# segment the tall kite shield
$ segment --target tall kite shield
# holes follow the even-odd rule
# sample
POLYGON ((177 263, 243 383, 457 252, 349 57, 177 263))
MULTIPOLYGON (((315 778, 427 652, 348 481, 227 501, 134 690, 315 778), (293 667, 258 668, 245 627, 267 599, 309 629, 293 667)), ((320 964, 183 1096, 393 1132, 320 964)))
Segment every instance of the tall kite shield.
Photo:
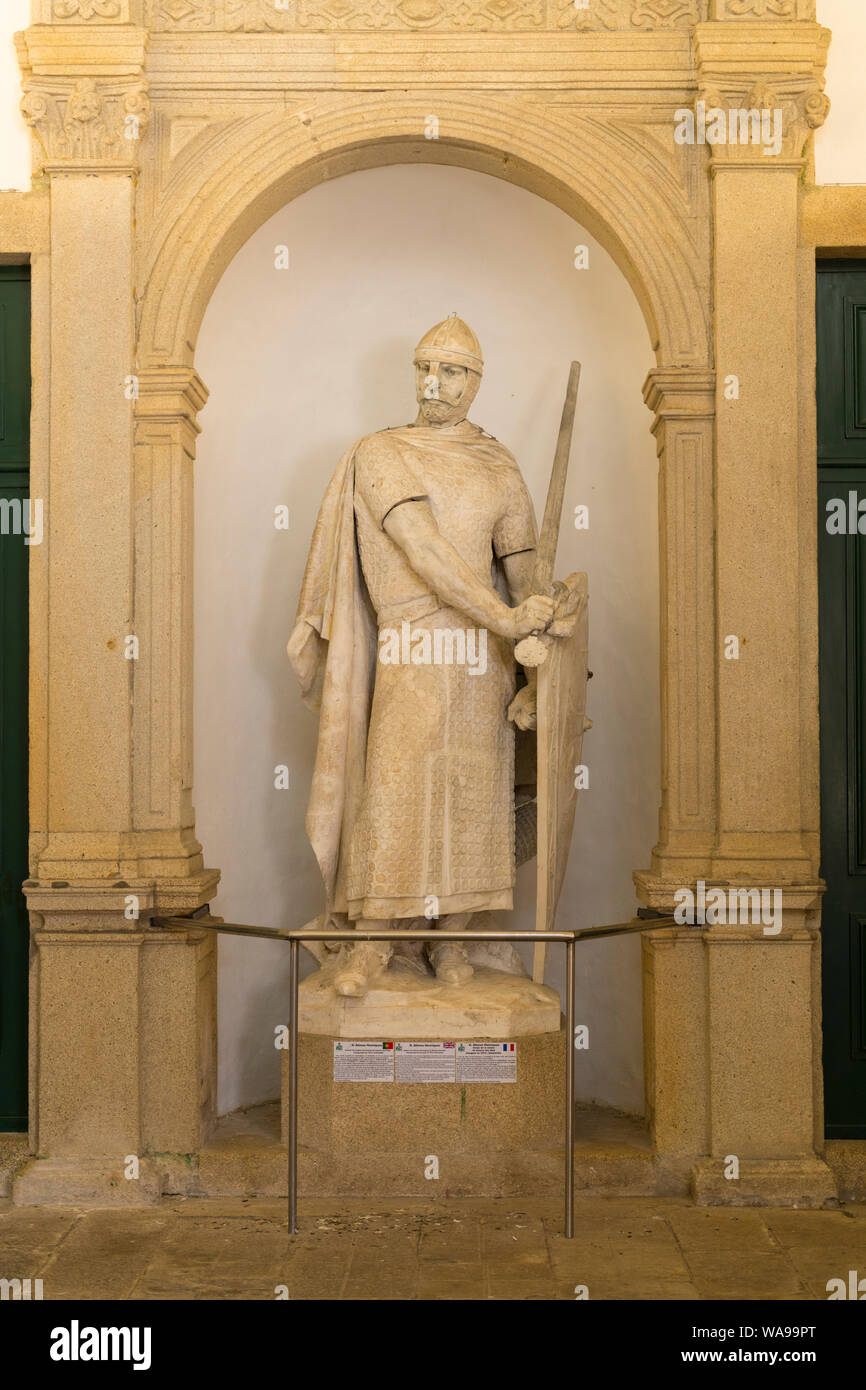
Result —
MULTIPOLYGON (((536 931, 552 931, 568 858, 576 805, 584 730, 592 725, 585 715, 588 672, 588 587, 586 573, 574 573, 562 584, 555 585, 556 611, 549 633, 565 633, 549 643, 546 658, 538 667, 537 712, 538 766, 537 912, 536 931)), ((533 980, 543 984, 547 943, 539 942, 534 947, 533 980)))

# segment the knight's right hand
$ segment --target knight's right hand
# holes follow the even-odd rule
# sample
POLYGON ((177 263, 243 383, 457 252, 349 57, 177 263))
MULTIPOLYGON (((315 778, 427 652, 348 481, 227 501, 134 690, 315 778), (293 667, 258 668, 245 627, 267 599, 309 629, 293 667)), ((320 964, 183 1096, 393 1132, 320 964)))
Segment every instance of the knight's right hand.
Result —
POLYGON ((552 620, 554 612, 554 600, 547 595, 529 595, 526 600, 511 611, 510 630, 509 635, 518 640, 534 632, 543 631, 552 620))

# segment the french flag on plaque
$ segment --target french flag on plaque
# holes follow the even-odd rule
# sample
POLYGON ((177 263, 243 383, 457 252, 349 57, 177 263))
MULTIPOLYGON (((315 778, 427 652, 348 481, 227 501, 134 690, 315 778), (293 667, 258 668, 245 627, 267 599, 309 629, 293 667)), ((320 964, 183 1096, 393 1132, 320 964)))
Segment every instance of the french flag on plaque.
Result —
POLYGON ((513 1052, 515 1048, 515 1043, 502 1043, 502 1050, 505 1052, 513 1052))

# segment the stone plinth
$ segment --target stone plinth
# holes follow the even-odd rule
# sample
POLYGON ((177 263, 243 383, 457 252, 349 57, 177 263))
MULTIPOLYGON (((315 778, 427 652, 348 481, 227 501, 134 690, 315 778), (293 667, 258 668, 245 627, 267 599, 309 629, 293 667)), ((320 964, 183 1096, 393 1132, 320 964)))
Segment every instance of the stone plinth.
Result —
MULTIPOLYGON (((556 1032, 522 1037, 518 1043, 517 1080, 513 1083, 361 1083, 333 1081, 333 1037, 301 1034, 299 1052, 299 1141, 313 1190, 388 1195, 394 1191, 393 1177, 400 1174, 399 1189, 407 1193, 428 1191, 438 1183, 424 1178, 428 1156, 439 1158, 439 1183, 449 1187, 468 1165, 473 1177, 467 1188, 483 1194, 497 1189, 497 1171, 512 1170, 517 1155, 528 1165, 532 1157, 561 1155, 564 1136, 564 1065, 565 1029, 556 1032)), ((283 1143, 287 1132, 288 1053, 283 1066, 283 1143)))
POLYGON ((560 1002, 556 992, 525 977, 489 969, 479 969, 465 986, 446 985, 408 970, 390 969, 376 977, 363 1000, 338 996, 331 984, 337 965, 328 964, 302 982, 299 988, 299 1029, 304 1033, 344 1039, 445 1040, 512 1039, 557 1032, 560 1027, 560 1002))

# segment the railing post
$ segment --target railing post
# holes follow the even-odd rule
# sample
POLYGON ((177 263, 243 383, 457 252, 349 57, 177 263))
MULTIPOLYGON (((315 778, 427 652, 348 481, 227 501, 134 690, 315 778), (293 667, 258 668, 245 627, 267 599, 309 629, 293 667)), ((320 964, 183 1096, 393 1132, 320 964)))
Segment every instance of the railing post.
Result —
POLYGON ((574 953, 575 943, 573 938, 567 941, 566 986, 566 1054, 565 1105, 566 1116, 565 1135, 565 1237, 571 1239, 574 1234, 574 1163, 573 1158, 574 1136, 574 1043, 575 977, 574 972, 575 960, 574 953))
POLYGON ((289 1203, 288 1230, 291 1235, 297 1234, 298 1116, 298 1024, 299 1010, 298 987, 298 939, 293 937, 290 944, 290 1044, 289 1067, 288 1171, 289 1203))

